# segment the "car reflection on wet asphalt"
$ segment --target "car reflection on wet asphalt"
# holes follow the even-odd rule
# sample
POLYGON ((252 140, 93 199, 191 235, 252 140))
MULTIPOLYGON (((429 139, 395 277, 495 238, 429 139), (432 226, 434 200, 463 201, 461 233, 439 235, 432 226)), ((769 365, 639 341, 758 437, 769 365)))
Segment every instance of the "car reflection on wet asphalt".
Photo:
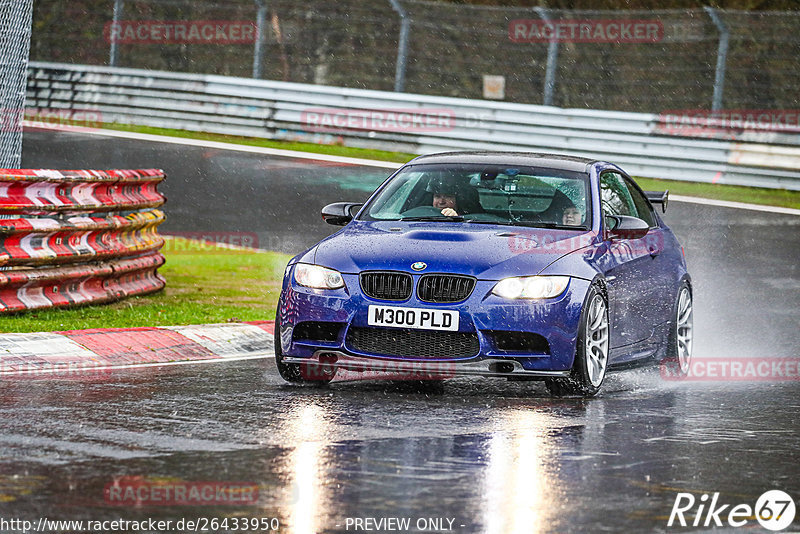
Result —
POLYGON ((370 382, 335 383, 326 388, 284 386, 269 360, 115 372, 89 383, 32 379, 4 385, 0 398, 0 414, 4 422, 0 510, 34 518, 52 509, 69 518, 209 516, 276 517, 294 532, 343 531, 347 517, 453 517, 455 531, 544 532, 606 528, 644 530, 664 528, 677 492, 719 491, 727 501, 754 501, 769 486, 797 493, 797 386, 791 383, 766 385, 667 383, 650 370, 611 374, 607 391, 596 400, 551 399, 541 384, 459 379, 443 385, 370 382), (139 481, 213 481, 257 485, 257 500, 245 503, 220 503, 210 507, 112 501, 106 487, 125 477, 139 477, 139 481), (762 416, 771 407, 781 407, 771 418, 762 416))

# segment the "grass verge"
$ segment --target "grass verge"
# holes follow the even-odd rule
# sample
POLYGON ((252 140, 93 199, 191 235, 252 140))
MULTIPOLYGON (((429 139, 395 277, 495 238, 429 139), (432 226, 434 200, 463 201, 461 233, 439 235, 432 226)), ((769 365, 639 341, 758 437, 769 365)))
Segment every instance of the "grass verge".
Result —
POLYGON ((669 189, 671 194, 713 199, 792 208, 800 209, 800 191, 781 190, 761 188, 681 181, 655 179, 636 177, 636 182, 645 190, 660 190, 669 189))
POLYGON ((168 262, 158 271, 167 279, 166 289, 155 294, 130 298, 112 304, 66 309, 35 310, 8 316, 0 316, 0 332, 29 332, 120 327, 161 326, 273 319, 284 269, 291 256, 279 253, 249 250, 234 250, 204 245, 200 242, 168 237, 163 252, 168 262))
MULTIPOLYGON (((104 128, 113 130, 207 140, 247 145, 367 159, 404 163, 417 156, 414 154, 332 145, 270 140, 257 138, 194 132, 182 130, 115 124, 104 124, 104 128)), ((668 189, 674 194, 712 199, 742 202, 800 209, 800 191, 780 190, 761 188, 646 178, 635 178, 644 190, 659 190, 668 189)))

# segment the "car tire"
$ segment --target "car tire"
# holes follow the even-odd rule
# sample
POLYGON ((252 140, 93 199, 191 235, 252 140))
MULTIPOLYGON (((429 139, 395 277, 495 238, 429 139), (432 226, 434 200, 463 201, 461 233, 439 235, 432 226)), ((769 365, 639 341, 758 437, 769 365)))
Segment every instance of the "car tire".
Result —
POLYGON ((599 392, 605 377, 608 368, 609 346, 609 331, 610 327, 607 298, 598 286, 593 285, 588 292, 581 314, 575 357, 569 377, 546 379, 544 383, 551 394, 558 397, 569 396, 592 397, 599 392))
POLYGON ((669 376, 681 378, 686 377, 689 373, 691 363, 693 343, 693 303, 691 287, 684 280, 678 291, 673 310, 668 337, 666 360, 662 365, 667 365, 669 369, 662 369, 662 373, 669 373, 669 376))
POLYGON ((300 364, 290 363, 284 363, 280 332, 280 308, 276 312, 274 330, 274 349, 276 366, 279 374, 285 381, 294 384, 305 384, 324 385, 330 382, 334 378, 336 371, 321 367, 313 364, 307 365, 305 372, 300 364), (309 379, 308 376, 313 376, 313 379, 309 379))

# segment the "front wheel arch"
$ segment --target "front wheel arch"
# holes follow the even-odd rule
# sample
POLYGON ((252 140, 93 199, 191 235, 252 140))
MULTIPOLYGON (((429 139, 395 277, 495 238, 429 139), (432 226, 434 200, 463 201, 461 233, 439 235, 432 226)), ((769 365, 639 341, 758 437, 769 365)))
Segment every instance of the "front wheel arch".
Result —
POLYGON ((324 385, 330 382, 334 378, 335 370, 331 372, 327 367, 323 367, 313 363, 305 364, 287 363, 283 362, 283 354, 281 338, 280 304, 279 303, 274 325, 274 342, 275 362, 279 375, 287 382, 293 384, 307 384, 324 385))
POLYGON ((607 294, 599 283, 592 283, 587 291, 582 307, 574 358, 569 377, 546 379, 545 384, 550 393, 556 396, 572 396, 591 397, 598 393, 603 383, 608 369, 610 349, 610 315, 607 294))

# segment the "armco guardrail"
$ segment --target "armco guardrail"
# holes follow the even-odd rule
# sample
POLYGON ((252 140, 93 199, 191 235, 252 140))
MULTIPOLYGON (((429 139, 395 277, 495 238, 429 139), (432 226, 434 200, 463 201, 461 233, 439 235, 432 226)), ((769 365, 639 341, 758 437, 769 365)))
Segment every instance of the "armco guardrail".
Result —
POLYGON ((637 176, 800 190, 800 135, 793 130, 725 132, 721 135, 712 128, 675 128, 666 115, 585 110, 330 87, 229 77, 36 62, 30 65, 26 106, 30 114, 55 115, 62 111, 66 120, 90 116, 93 122, 114 122, 236 135, 330 143, 420 153, 454 150, 517 150, 571 154, 613 161, 637 176))
POLYGON ((159 250, 165 242, 155 229, 164 219, 164 213, 156 208, 166 201, 156 188, 165 177, 161 170, 65 171, 43 170, 0 170, 0 302, 0 314, 35 309, 107 302, 160 290, 166 283, 156 270, 165 262, 159 250))

